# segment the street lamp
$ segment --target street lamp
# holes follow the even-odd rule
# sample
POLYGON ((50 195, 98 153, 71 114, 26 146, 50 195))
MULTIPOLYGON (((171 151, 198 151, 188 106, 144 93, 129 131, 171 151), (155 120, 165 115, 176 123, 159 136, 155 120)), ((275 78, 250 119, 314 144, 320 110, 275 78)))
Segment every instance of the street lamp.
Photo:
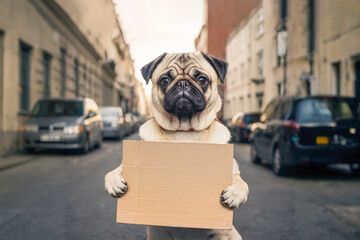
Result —
POLYGON ((287 62, 287 38, 288 34, 286 28, 283 28, 279 30, 278 29, 276 38, 277 44, 277 56, 279 57, 283 57, 283 68, 284 72, 283 81, 283 96, 286 96, 286 86, 287 78, 286 74, 287 62))

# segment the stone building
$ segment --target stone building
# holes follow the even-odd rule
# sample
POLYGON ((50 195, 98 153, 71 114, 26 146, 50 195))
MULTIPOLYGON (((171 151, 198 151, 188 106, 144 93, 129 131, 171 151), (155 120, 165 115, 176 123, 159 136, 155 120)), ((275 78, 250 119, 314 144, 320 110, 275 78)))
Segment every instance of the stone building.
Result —
POLYGON ((265 81, 264 72, 268 71, 267 67, 270 65, 264 65, 264 55, 268 55, 269 48, 264 48, 265 33, 264 26, 266 20, 264 17, 264 10, 261 3, 233 32, 228 39, 226 45, 226 59, 229 63, 228 72, 226 79, 226 85, 224 105, 224 118, 229 118, 238 112, 242 112, 259 111, 262 106, 264 91, 264 83, 265 81))
POLYGON ((360 100, 360 8, 360 0, 349 0, 345 3, 340 1, 333 0, 323 1, 318 0, 313 3, 315 15, 315 27, 314 66, 314 72, 315 76, 312 91, 321 94, 328 94, 354 96, 360 100))
MULTIPOLYGON (((198 51, 204 51, 216 57, 224 59, 226 58, 226 40, 234 28, 247 17, 254 8, 259 4, 260 0, 227 0, 226 3, 222 0, 204 0, 204 23, 197 37, 194 42, 195 48, 198 51)), ((219 96, 224 100, 224 89, 226 86, 226 81, 225 84, 218 84, 219 96)), ((223 112, 223 108, 219 113, 219 117, 222 118, 223 112)))
MULTIPOLYGON (((91 97, 100 105, 109 105, 120 104, 116 93, 121 92, 124 96, 132 94, 125 82, 130 79, 125 77, 134 75, 128 67, 133 64, 127 46, 122 36, 120 25, 116 26, 115 15, 112 8, 113 13, 111 25, 113 29, 104 28, 103 34, 107 37, 89 38, 89 34, 85 33, 85 28, 74 18, 74 14, 65 10, 78 3, 77 1, 68 1, 69 6, 65 7, 65 1, 45 0, 1 0, 0 5, 0 154, 5 154, 20 149, 22 144, 21 135, 21 129, 29 115, 33 106, 38 99, 45 97, 91 97), (103 51, 100 49, 110 49, 111 42, 114 50, 103 51), (108 42, 102 46, 103 39, 108 39, 108 42), (119 59, 128 64, 119 64, 119 59), (126 86, 121 89, 121 83, 126 86), (118 80, 121 75, 122 81, 118 80), (111 35, 112 39, 107 38, 111 35)), ((99 9, 106 4, 108 11, 113 3, 109 0, 97 2, 104 5, 96 7, 99 9)), ((96 18, 104 26, 108 26, 108 19, 101 16, 96 18)), ((124 97, 125 100, 131 97, 124 97)), ((127 108, 129 104, 125 102, 127 108)))
MULTIPOLYGON (((260 5, 263 10, 263 37, 256 39, 250 39, 249 43, 246 39, 240 39, 240 32, 257 24, 250 20, 256 15, 257 9, 233 31, 227 41, 227 58, 231 66, 227 82, 234 82, 234 87, 227 87, 225 107, 226 118, 236 111, 256 111, 261 109, 275 97, 280 95, 295 96, 304 96, 318 94, 354 96, 360 97, 360 47, 358 43, 360 38, 360 0, 348 0, 345 5, 340 1, 333 0, 325 1, 314 0, 300 1, 290 1, 286 0, 268 1, 263 0, 260 5), (285 56, 278 56, 278 35, 285 32, 287 37, 285 38, 286 52, 285 56), (242 62, 245 66, 247 57, 250 70, 250 74, 245 80, 247 84, 243 83, 240 72, 242 62), (262 59, 263 73, 261 77, 251 74, 257 72, 252 68, 257 68, 258 58, 262 59), (261 54, 256 56, 249 53, 257 49, 255 46, 259 46, 263 49, 261 54), (243 45, 242 41, 245 41, 246 49, 240 52, 233 45, 243 45), (250 103, 246 103, 246 96, 250 96, 250 103), (258 88, 254 93, 254 88, 249 86, 254 86, 258 88)), ((256 21, 261 21, 255 17, 256 21)))
POLYGON ((226 40, 235 27, 246 18, 255 7, 259 4, 260 0, 226 0, 226 4, 223 0, 204 0, 204 24, 198 36, 194 41, 195 47, 198 51, 203 51, 207 52, 213 56, 225 59, 225 51, 226 53, 225 44, 226 40))

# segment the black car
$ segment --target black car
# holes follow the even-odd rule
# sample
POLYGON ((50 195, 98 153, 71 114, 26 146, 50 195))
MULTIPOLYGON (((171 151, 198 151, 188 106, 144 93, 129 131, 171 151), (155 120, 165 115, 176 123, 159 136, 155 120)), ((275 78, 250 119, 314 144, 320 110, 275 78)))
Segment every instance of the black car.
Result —
POLYGON ((312 164, 323 165, 342 163, 348 163, 354 173, 359 173, 360 153, 360 138, 359 103, 356 99, 347 97, 317 96, 297 98, 290 97, 284 98, 277 98, 269 103, 260 118, 260 122, 256 123, 252 126, 251 141, 251 162, 256 163, 267 162, 273 164, 273 172, 278 175, 286 175, 292 167, 302 165, 312 164))
POLYGON ((226 125, 230 131, 234 142, 245 142, 249 140, 250 134, 250 128, 252 124, 259 121, 260 116, 260 112, 248 112, 250 113, 237 112, 226 124, 226 125))

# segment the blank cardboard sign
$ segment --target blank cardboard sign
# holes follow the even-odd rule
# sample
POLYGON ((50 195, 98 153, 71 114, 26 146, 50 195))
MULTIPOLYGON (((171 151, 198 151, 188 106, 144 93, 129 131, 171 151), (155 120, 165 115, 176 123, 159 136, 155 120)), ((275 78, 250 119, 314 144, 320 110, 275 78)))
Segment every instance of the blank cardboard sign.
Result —
POLYGON ((122 223, 178 227, 220 229, 232 229, 233 212, 221 205, 220 199, 222 191, 232 184, 232 177, 233 145, 227 144, 189 143, 170 142, 124 141, 123 146, 123 176, 128 184, 128 192, 118 200, 117 213, 117 222, 122 223))

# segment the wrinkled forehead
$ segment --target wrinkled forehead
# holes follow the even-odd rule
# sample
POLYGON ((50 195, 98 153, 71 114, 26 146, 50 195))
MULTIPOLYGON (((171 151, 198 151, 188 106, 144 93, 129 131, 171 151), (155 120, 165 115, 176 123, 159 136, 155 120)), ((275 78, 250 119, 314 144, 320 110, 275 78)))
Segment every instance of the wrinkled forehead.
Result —
POLYGON ((159 66, 154 73, 155 77, 161 75, 166 72, 173 76, 180 75, 191 75, 196 74, 199 72, 204 73, 210 77, 211 75, 216 73, 212 68, 210 64, 204 59, 201 53, 195 52, 189 53, 177 53, 167 54, 163 61, 159 66))

